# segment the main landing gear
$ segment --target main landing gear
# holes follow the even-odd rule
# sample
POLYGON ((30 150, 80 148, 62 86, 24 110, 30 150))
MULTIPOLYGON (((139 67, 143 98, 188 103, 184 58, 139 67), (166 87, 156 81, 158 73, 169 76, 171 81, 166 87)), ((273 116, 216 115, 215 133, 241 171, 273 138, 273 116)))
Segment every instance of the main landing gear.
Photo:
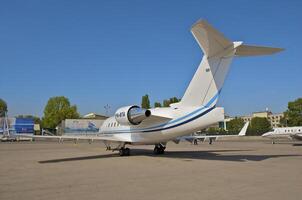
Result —
POLYGON ((122 156, 129 156, 130 154, 130 149, 128 148, 123 147, 119 149, 119 155, 122 156))
POLYGON ((130 156, 130 149, 125 147, 126 143, 120 143, 116 148, 112 148, 110 144, 109 143, 105 143, 106 147, 106 151, 110 151, 114 152, 115 151, 119 151, 119 155, 122 156, 130 156))
POLYGON ((155 144, 154 151, 153 150, 154 154, 164 154, 165 149, 166 147, 165 146, 161 144, 157 144, 156 146, 155 144))

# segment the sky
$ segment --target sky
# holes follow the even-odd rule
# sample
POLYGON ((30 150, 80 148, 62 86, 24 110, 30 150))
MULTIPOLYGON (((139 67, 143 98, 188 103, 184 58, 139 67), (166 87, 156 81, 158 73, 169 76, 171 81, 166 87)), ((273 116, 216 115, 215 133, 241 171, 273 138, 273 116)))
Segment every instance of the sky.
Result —
POLYGON ((276 113, 286 110, 288 102, 302 96, 302 61, 301 57, 302 37, 302 1, 274 1, 264 0, 218 1, 214 0, 204 1, 163 1, 159 0, 147 1, 118 0, 110 1, 89 0, 85 1, 41 0, 13 1, 0 0, 0 97, 7 102, 10 117, 20 114, 29 114, 43 116, 43 110, 49 98, 55 96, 67 96, 72 104, 76 104, 81 115, 91 112, 106 114, 104 106, 108 104, 110 108, 108 114, 112 114, 121 106, 140 104, 142 95, 148 94, 152 104, 174 96, 181 98, 201 60, 203 54, 190 32, 190 28, 198 19, 205 19, 232 41, 243 41, 247 44, 270 46, 286 48, 283 52, 270 56, 235 58, 232 65, 217 105, 225 107, 225 113, 232 116, 249 114, 255 111, 269 109, 276 113))

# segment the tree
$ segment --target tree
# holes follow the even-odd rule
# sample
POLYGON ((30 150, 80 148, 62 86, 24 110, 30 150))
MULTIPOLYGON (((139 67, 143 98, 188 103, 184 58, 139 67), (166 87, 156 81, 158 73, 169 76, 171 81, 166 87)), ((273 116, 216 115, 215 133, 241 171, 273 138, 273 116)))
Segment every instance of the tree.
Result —
POLYGON ((267 118, 255 117, 253 119, 252 117, 251 123, 247 131, 248 133, 248 135, 262 135, 262 134, 271 130, 271 125, 267 118))
POLYGON ((212 135, 213 134, 217 134, 219 131, 219 129, 215 127, 210 127, 207 129, 207 133, 212 135))
POLYGON ((302 126, 302 98, 299 98, 292 102, 288 102, 288 107, 287 111, 284 112, 284 116, 281 120, 282 125, 287 126, 302 126))
POLYGON ((159 102, 155 102, 154 105, 155 109, 157 107, 162 107, 161 103, 159 102))
POLYGON ((181 99, 179 99, 176 97, 172 97, 172 98, 164 100, 163 103, 163 107, 168 107, 171 105, 169 104, 180 102, 181 99))
POLYGON ((233 134, 237 134, 239 131, 240 133, 240 131, 244 125, 244 120, 241 118, 239 118, 235 117, 237 118, 230 120, 231 121, 227 122, 226 126, 227 126, 228 133, 233 134))
POLYGON ((163 107, 169 107, 170 103, 170 101, 168 100, 164 100, 163 103, 163 107))
POLYGON ((171 98, 170 99, 170 104, 175 103, 176 103, 180 102, 181 99, 176 98, 178 97, 173 97, 171 98))
POLYGON ((149 97, 147 94, 143 96, 142 97, 141 107, 145 109, 149 109, 150 107, 150 102, 149 97))
POLYGON ((79 115, 77 111, 77 107, 75 105, 71 106, 69 101, 67 97, 61 96, 57 96, 59 97, 53 97, 49 99, 46 106, 44 110, 44 116, 42 119, 42 126, 45 128, 50 128, 54 129, 61 121, 68 118, 70 119, 79 118, 79 115))
POLYGON ((0 97, 0 117, 4 117, 5 113, 7 112, 7 106, 6 102, 2 99, 0 97))
POLYGON ((210 127, 206 129, 201 131, 202 134, 206 133, 208 135, 216 135, 223 134, 227 134, 225 130, 223 128, 215 127, 210 127))

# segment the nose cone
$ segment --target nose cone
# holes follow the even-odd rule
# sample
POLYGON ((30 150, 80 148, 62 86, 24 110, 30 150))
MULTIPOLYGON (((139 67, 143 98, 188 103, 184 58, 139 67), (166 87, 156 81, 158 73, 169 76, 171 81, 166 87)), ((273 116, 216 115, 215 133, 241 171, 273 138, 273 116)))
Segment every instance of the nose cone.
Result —
POLYGON ((272 134, 272 132, 268 132, 266 133, 265 133, 261 136, 264 137, 270 137, 272 134))

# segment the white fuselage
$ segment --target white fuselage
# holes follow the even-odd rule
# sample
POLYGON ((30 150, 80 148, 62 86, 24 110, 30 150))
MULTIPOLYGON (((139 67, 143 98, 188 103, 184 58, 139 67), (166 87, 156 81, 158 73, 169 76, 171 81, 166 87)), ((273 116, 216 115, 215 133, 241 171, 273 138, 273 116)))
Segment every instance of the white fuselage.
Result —
POLYGON ((104 140, 109 141, 116 141, 129 144, 154 144, 163 143, 181 136, 187 135, 216 123, 224 119, 224 109, 216 107, 219 95, 221 91, 227 74, 234 56, 252 56, 273 54, 282 50, 278 48, 244 45, 243 42, 233 42, 226 38, 219 32, 204 20, 200 20, 192 26, 191 31, 203 51, 204 54, 200 64, 195 73, 180 102, 171 105, 167 108, 158 108, 150 109, 144 116, 138 106, 133 106, 123 107, 117 110, 115 116, 107 119, 102 126, 99 134, 103 136, 104 140), (136 119, 143 119, 141 122, 136 119))
POLYGON ((194 132, 207 127, 224 119, 224 112, 223 108, 213 106, 211 107, 196 107, 192 108, 184 107, 174 108, 176 107, 160 108, 150 109, 151 113, 164 112, 169 116, 173 116, 173 118, 168 120, 164 122, 160 121, 155 124, 153 119, 151 124, 148 119, 144 120, 141 124, 137 125, 120 125, 114 117, 108 118, 103 124, 100 130, 100 134, 107 135, 112 137, 114 135, 117 139, 124 140, 128 140, 132 144, 154 144, 164 142, 175 139, 177 137, 187 135, 194 132))
POLYGON ((274 138, 289 138, 293 139, 302 140, 302 126, 297 126, 299 127, 291 127, 275 128, 273 131, 269 132, 266 133, 262 135, 263 137, 274 138))

